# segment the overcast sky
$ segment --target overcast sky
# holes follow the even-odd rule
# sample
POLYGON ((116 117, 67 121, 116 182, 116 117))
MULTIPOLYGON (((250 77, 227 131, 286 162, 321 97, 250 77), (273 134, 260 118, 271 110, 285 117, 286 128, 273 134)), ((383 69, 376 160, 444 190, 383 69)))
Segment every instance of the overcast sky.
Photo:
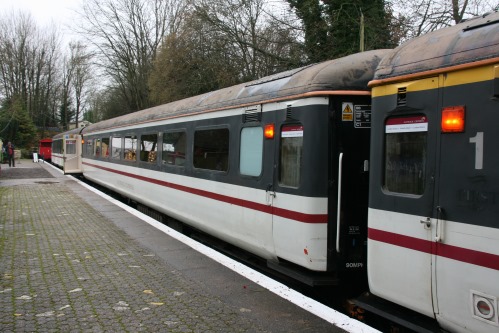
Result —
POLYGON ((24 10, 22 11, 30 12, 38 24, 42 26, 49 25, 52 21, 58 25, 64 26, 65 25, 70 24, 71 20, 75 16, 74 11, 80 8, 83 0, 0 0, 0 12, 2 16, 13 11, 24 10))

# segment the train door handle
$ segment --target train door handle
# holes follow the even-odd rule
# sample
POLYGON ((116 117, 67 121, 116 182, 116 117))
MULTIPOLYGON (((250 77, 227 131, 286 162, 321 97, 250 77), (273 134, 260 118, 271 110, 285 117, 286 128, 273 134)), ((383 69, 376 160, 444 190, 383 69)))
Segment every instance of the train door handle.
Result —
POLYGON ((342 188, 342 178, 343 164, 343 160, 344 154, 340 153, 338 157, 338 177, 337 202, 337 206, 336 229, 336 252, 340 254, 340 234, 341 228, 340 230, 341 218, 341 210, 342 188))
POLYGON ((439 206, 437 206, 437 221, 435 237, 435 241, 438 242, 442 242, 444 241, 443 237, 444 233, 444 216, 443 208, 439 206))
POLYGON ((275 198, 276 198, 276 193, 273 189, 273 185, 272 184, 268 184, 266 190, 266 201, 268 206, 272 205, 272 199, 275 198))
POLYGON ((420 223, 423 224, 424 224, 424 228, 427 230, 429 230, 431 227, 431 220, 428 216, 425 220, 420 220, 420 223))

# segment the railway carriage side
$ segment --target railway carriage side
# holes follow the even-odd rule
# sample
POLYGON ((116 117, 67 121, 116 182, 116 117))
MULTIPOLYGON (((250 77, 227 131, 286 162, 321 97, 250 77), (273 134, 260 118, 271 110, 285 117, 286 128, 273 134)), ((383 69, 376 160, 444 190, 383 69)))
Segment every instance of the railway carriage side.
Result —
POLYGON ((253 110, 237 109, 218 113, 215 117, 208 115, 140 127, 133 126, 127 129, 86 135, 84 153, 85 177, 112 188, 133 199, 190 225, 270 260, 277 260, 276 253, 283 252, 281 257, 299 261, 300 254, 291 254, 281 249, 276 251, 273 235, 273 211, 277 210, 287 226, 288 234, 300 229, 303 240, 295 236, 294 242, 306 242, 309 247, 310 266, 323 271, 324 244, 320 244, 327 218, 325 170, 312 169, 302 165, 303 158, 314 160, 323 158, 318 149, 311 149, 305 153, 303 146, 313 146, 313 140, 303 143, 307 128, 314 129, 318 139, 328 139, 323 125, 327 119, 328 97, 294 101, 296 118, 292 120, 277 121, 278 112, 285 116, 286 105, 279 103, 266 104, 260 107, 256 119, 253 110), (280 133, 284 133, 285 151, 282 158, 287 162, 286 172, 280 176, 282 180, 274 186, 274 168, 275 146, 279 141, 280 133), (265 135, 272 127, 276 134, 265 135))
POLYGON ((373 127, 372 168, 369 207, 368 271, 370 292, 378 296, 435 319, 444 329, 454 332, 496 332, 499 328, 498 306, 499 290, 499 202, 497 198, 499 191, 499 154, 495 148, 499 139, 499 133, 496 129, 499 119, 499 13, 435 33, 394 51, 395 55, 380 65, 378 80, 373 81, 373 127), (438 42, 441 48, 423 55, 417 52, 419 46, 428 49, 428 43, 438 42), (406 49, 417 56, 407 56, 406 49))
POLYGON ((89 126, 85 131, 83 161, 85 177, 176 219, 266 259, 271 267, 310 283, 337 283, 340 271, 360 275, 366 268, 365 248, 367 208, 367 191, 370 125, 370 93, 366 86, 378 62, 386 51, 372 51, 359 56, 297 70, 236 87, 143 111, 99 124, 89 126), (223 96, 215 104, 208 103, 218 96, 223 96), (204 102, 201 106, 191 107, 199 101, 204 102), (340 87, 334 86, 334 82, 342 82, 340 87), (350 79, 352 86, 344 85, 350 79), (324 80, 317 86, 316 80, 324 80))

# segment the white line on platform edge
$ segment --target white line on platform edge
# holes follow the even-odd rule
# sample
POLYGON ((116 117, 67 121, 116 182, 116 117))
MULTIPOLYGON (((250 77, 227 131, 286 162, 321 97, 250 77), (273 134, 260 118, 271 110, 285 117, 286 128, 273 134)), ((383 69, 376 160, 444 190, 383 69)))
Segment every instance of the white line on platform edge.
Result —
POLYGON ((99 191, 75 178, 70 177, 76 182, 109 201, 149 224, 159 230, 230 269, 292 303, 350 333, 379 333, 381 332, 359 321, 349 317, 306 296, 230 258, 176 231, 154 219, 99 191))

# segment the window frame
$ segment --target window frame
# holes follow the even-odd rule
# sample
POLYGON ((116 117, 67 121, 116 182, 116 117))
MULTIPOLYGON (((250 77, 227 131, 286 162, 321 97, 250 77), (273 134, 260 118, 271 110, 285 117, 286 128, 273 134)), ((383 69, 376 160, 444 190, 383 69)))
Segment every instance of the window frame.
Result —
MULTIPOLYGON (((229 126, 225 125, 221 126, 207 127, 202 127, 194 128, 192 132, 193 139, 192 150, 192 167, 196 170, 211 172, 223 173, 227 174, 229 172, 230 168, 231 142, 230 138, 231 132, 229 126), (202 167, 196 164, 200 156, 206 160, 208 159, 208 154, 213 155, 218 153, 216 152, 203 152, 199 150, 196 146, 196 135, 201 132, 207 132, 209 131, 226 131, 227 135, 227 143, 225 147, 219 146, 223 148, 226 148, 225 161, 226 162, 225 169, 223 163, 224 161, 220 162, 220 158, 217 158, 216 164, 215 168, 210 168, 202 167), (217 169, 220 164, 221 170, 217 169)), ((213 161, 204 161, 208 164, 213 164, 213 161)))
POLYGON ((384 121, 383 144, 382 173, 383 176, 381 185, 384 192, 394 195, 417 197, 423 196, 426 190, 426 182, 428 161, 429 143, 429 134, 428 119, 426 115, 422 114, 411 114, 407 115, 396 115, 388 117, 384 121), (412 186, 414 190, 402 190, 403 184, 416 184, 412 186), (398 163, 400 167, 388 167, 389 163, 398 163), (411 168, 415 166, 421 166, 421 168, 411 172, 411 168), (404 156, 409 156, 412 163, 407 163, 407 157, 404 161, 404 156), (421 176, 418 182, 414 181, 414 177, 418 177, 417 173, 421 176), (414 151, 419 149, 418 154, 408 155, 414 151), (425 120, 418 123, 414 122, 418 118, 425 120), (394 158, 390 159, 391 156, 396 157, 397 161, 394 158), (404 170, 409 172, 403 174, 404 170), (399 152, 392 152, 397 149, 399 152), (394 129, 389 129, 389 127, 394 127, 394 129), (413 147, 408 146, 410 143, 413 147), (425 140, 417 140, 421 138, 425 140), (391 147, 387 147, 390 143, 391 147), (395 170, 391 172, 388 170, 395 170))
POLYGON ((301 122, 293 122, 291 123, 285 123, 281 125, 279 132, 279 165, 277 178, 277 182, 280 187, 287 188, 298 189, 300 188, 303 177, 304 168, 303 163, 303 158, 305 143, 305 137, 304 124, 301 122), (299 178, 293 184, 285 183, 283 179, 283 138, 301 138, 301 149, 300 160, 298 166, 297 173, 299 178), (294 128, 294 131, 286 131, 290 132, 289 136, 283 137, 284 128, 294 128))
POLYGON ((110 142, 110 137, 108 136, 103 136, 101 139, 101 158, 107 159, 109 158, 110 142), (104 148, 105 140, 107 140, 107 148, 104 152, 104 148))
MULTIPOLYGON (((150 164, 156 164, 158 160, 157 155, 160 135, 156 132, 147 132, 140 135, 140 139, 138 140, 139 150, 139 161, 142 162, 150 164), (148 150, 142 149, 144 140, 145 139, 143 138, 148 136, 155 136, 155 140, 156 139, 153 144, 154 148, 154 150, 148 150), (144 152, 147 152, 147 159, 143 159, 144 152), (154 159, 152 161, 151 158, 151 152, 156 153, 152 155, 154 155, 154 159)), ((147 141, 149 142, 153 142, 154 141, 147 141)))
MULTIPOLYGON (((188 137, 188 132, 184 127, 179 129, 166 130, 161 133, 161 164, 168 167, 185 168, 187 159, 188 149, 188 143, 187 145, 188 137), (172 155, 168 150, 165 150, 165 139, 168 134, 173 134, 175 133, 179 133, 183 134, 185 139, 183 149, 184 156, 183 157, 183 163, 181 164, 172 163, 168 163, 168 157, 173 157, 174 162, 179 155, 174 151, 172 155)), ((173 146, 178 152, 177 146, 173 146)))
POLYGON ((135 134, 127 134, 123 135, 123 161, 130 162, 130 163, 137 162, 137 152, 138 148, 137 146, 138 140, 138 136, 135 134), (132 144, 131 148, 127 148, 127 144, 126 140, 128 139, 132 139, 132 144), (131 157, 132 158, 127 158, 127 156, 131 157), (135 147, 134 149, 134 145, 135 143, 135 147))
POLYGON ((93 157, 95 158, 99 158, 101 155, 101 138, 99 137, 93 139, 93 157))
POLYGON ((122 154, 123 152, 123 135, 118 135, 114 136, 114 134, 111 138, 111 160, 122 160, 123 158, 122 154), (118 141, 120 142, 119 151, 118 155, 115 154, 115 142, 116 142, 118 141))

